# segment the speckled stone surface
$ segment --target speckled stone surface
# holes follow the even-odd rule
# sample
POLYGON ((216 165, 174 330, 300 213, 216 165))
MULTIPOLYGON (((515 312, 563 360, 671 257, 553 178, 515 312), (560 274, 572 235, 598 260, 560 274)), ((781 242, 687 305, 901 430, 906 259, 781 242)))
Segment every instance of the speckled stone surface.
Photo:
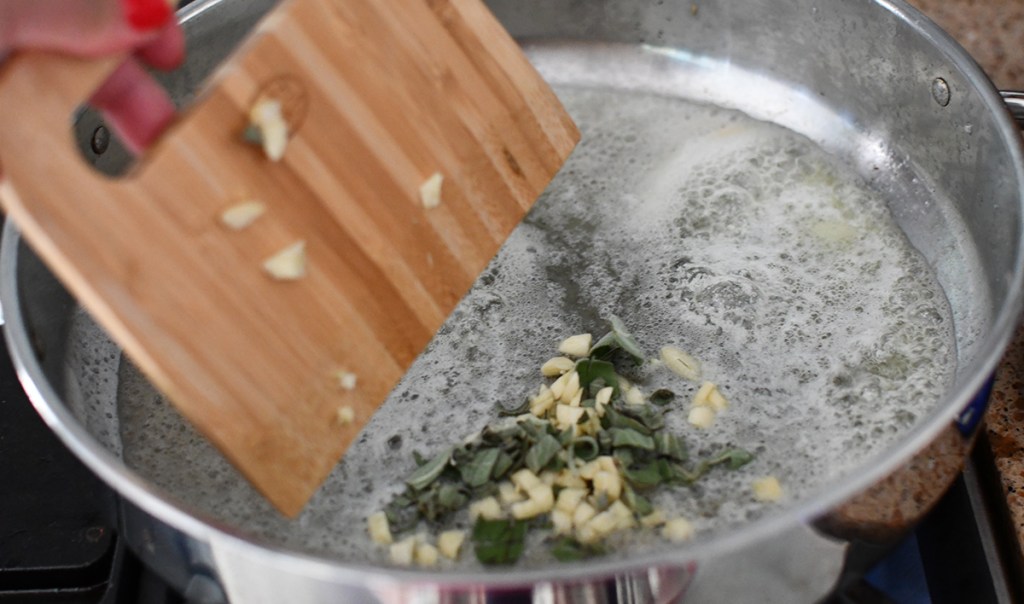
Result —
MULTIPOLYGON (((1000 89, 1024 90, 1024 0, 910 0, 915 5, 953 36, 975 59, 1000 89)), ((1017 531, 1018 540, 1024 553, 1024 329, 1019 329, 999 371, 986 423, 987 436, 1006 495, 1011 519, 1017 531)))

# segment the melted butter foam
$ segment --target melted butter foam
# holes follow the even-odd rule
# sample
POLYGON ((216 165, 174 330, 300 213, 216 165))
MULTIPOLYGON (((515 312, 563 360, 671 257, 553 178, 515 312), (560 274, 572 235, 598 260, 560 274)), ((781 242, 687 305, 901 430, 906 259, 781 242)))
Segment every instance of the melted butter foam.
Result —
MULTIPOLYGON (((364 519, 402 488, 401 479, 413 469, 412 450, 430 454, 495 420, 495 402, 516 403, 540 383, 538 368, 567 334, 605 331, 601 317, 621 316, 653 358, 661 345, 674 344, 702 360, 706 378, 718 383, 732 405, 707 432, 686 424, 686 406, 696 388, 662 368, 648 366, 628 376, 650 387, 670 387, 680 395, 667 417, 669 427, 684 436, 693 458, 737 444, 757 453, 757 459, 739 472, 715 471, 692 488, 664 489, 654 502, 693 521, 700 535, 707 536, 759 517, 776 508, 752 500, 750 480, 769 474, 779 477, 790 501, 799 499, 893 441, 931 407, 951 381, 956 362, 949 309, 931 270, 894 224, 883 200, 809 141, 786 130, 733 113, 660 96, 564 86, 558 92, 584 131, 583 141, 535 209, 514 234, 298 520, 285 521, 125 363, 120 374, 119 411, 126 462, 189 504, 273 542, 344 559, 383 560, 387 553, 368 541, 364 519)), ((535 543, 522 564, 536 566, 549 562, 543 547, 535 543)), ((640 540, 620 544, 616 557, 642 547, 668 547, 640 540)))

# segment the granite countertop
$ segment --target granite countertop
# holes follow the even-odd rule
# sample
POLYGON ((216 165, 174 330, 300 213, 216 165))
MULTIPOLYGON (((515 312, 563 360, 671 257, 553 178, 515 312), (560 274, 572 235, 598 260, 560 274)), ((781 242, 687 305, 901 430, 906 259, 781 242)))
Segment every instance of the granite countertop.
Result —
MULTIPOLYGON (((1024 90, 1024 0, 908 0, 950 34, 973 56, 1000 90, 1024 90)), ((1012 522, 1017 532, 1017 539, 1024 562, 1024 327, 1017 332, 1000 368, 986 420, 987 445, 991 447, 997 470, 1005 492, 1012 522)))

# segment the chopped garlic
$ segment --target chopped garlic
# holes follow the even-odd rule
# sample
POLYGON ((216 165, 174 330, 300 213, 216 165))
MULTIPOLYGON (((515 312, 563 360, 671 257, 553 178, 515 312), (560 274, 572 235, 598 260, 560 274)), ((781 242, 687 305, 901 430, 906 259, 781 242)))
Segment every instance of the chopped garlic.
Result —
POLYGON ((221 221, 227 228, 237 231, 242 230, 249 226, 263 214, 266 212, 266 206, 262 202, 253 200, 234 205, 224 210, 220 215, 221 221))
POLYGON ((386 513, 382 511, 378 511, 368 517, 367 521, 369 534, 372 540, 376 543, 384 545, 391 544, 393 540, 386 513))
POLYGON ((399 542, 391 544, 389 550, 390 559, 392 563, 405 566, 409 566, 413 563, 416 546, 416 536, 411 536, 399 542))
POLYGON ((569 403, 581 392, 580 381, 580 376, 576 371, 571 372, 559 399, 562 403, 569 403))
POLYGON ((260 138, 265 155, 273 161, 279 161, 283 156, 288 140, 288 125, 282 113, 282 107, 279 101, 271 99, 264 99, 255 104, 250 111, 250 123, 259 130, 260 138))
POLYGON ((614 502, 607 510, 617 519, 617 530, 627 530, 635 527, 635 522, 632 510, 620 500, 614 502))
POLYGON ((573 529, 573 523, 571 514, 556 508, 550 515, 553 529, 556 535, 568 535, 572 533, 573 529))
POLYGON ((465 538, 465 532, 460 530, 449 530, 441 533, 438 538, 438 548, 441 554, 447 558, 454 560, 458 558, 460 550, 465 538))
POLYGON ((504 481, 498 485, 499 492, 498 496, 502 504, 509 505, 523 501, 526 497, 510 482, 504 481))
POLYGON ((618 473, 618 469, 616 465, 615 458, 609 455, 603 455, 596 458, 596 462, 601 470, 612 473, 618 473))
POLYGON ((589 528, 601 536, 609 534, 617 529, 619 522, 619 517, 609 509, 595 515, 584 527, 589 528))
POLYGON ((587 495, 586 489, 582 488, 565 488, 559 493, 556 505, 556 508, 570 514, 574 512, 587 495))
POLYGON ((592 481, 597 472, 602 470, 601 468, 596 460, 585 463, 581 468, 578 473, 581 478, 588 481, 592 481))
POLYGON ((564 354, 575 357, 585 357, 589 355, 592 339, 592 335, 588 333, 571 336, 564 340, 559 346, 558 350, 564 354))
POLYGON ((526 501, 514 504, 510 507, 513 518, 520 520, 532 518, 546 512, 538 501, 531 499, 526 501))
POLYGON ((355 419, 355 414, 354 409, 350 406, 341 406, 337 412, 337 419, 339 424, 343 426, 352 424, 355 419))
POLYGON ((541 366, 541 372, 544 377, 557 377, 569 372, 574 368, 575 364, 572 360, 563 356, 551 358, 541 366))
POLYGON ((777 502, 783 497, 783 489, 775 476, 769 476, 761 479, 754 480, 752 484, 752 488, 755 498, 760 501, 767 502, 777 502))
POLYGON ((585 408, 579 407, 573 407, 569 405, 559 404, 556 408, 556 419, 559 429, 563 430, 575 426, 583 416, 585 412, 585 408))
POLYGON ((512 481, 520 491, 527 493, 535 487, 543 485, 543 484, 540 480, 531 470, 524 468, 514 473, 511 477, 512 481))
POLYGON ((622 483, 618 473, 601 470, 596 473, 593 478, 593 489, 596 494, 604 493, 607 497, 609 501, 617 501, 621 495, 622 489, 622 483))
POLYGON ((586 483, 580 476, 567 468, 561 471, 557 477, 555 484, 566 489, 582 489, 586 488, 586 483))
POLYGON ((712 392, 716 389, 716 385, 711 382, 704 382, 694 396, 691 404, 695 407, 702 406, 710 406, 709 398, 712 392))
POLYGON ((421 202, 424 208, 429 209, 435 208, 440 205, 442 200, 441 195, 443 183, 443 176, 440 172, 436 172, 422 183, 419 190, 419 194, 421 202))
POLYGON ((705 406, 698 406, 691 409, 688 416, 688 422, 692 425, 698 428, 705 429, 710 428, 715 419, 715 411, 709 407, 705 406))
POLYGON ((354 390, 357 384, 357 375, 351 372, 340 370, 338 370, 335 375, 338 381, 338 385, 344 390, 350 391, 354 390))
POLYGON ((555 501, 552 487, 546 484, 542 484, 532 488, 528 492, 528 496, 530 500, 536 502, 543 512, 548 512, 553 509, 555 501))
POLYGON ((300 240, 282 249, 263 262, 263 268, 273 278, 279 280, 296 280, 304 276, 306 271, 305 241, 300 240))
POLYGON ((597 510, 588 502, 584 501, 579 504, 573 513, 573 523, 575 527, 580 528, 584 526, 597 514, 597 510))
POLYGON ((655 509, 649 514, 641 518, 639 523, 645 528, 654 528, 665 523, 666 521, 662 512, 660 509, 655 509))
POLYGON ((608 386, 607 387, 600 389, 597 393, 595 397, 595 406, 599 408, 605 405, 609 404, 612 395, 614 391, 614 387, 608 386))
POLYGON ((470 504, 469 509, 469 513, 471 520, 475 522, 479 518, 483 518, 486 520, 496 520, 501 519, 505 516, 498 501, 493 496, 480 500, 476 501, 470 504))
POLYGON ((539 394, 530 400, 530 412, 537 417, 543 417, 554 407, 555 401, 555 397, 551 390, 542 384, 539 394))
POLYGON ((634 386, 626 392, 626 403, 630 405, 641 405, 645 402, 643 393, 639 387, 634 386))
POLYGON ((666 522, 661 531, 662 536, 667 539, 674 542, 681 542, 691 539, 694 535, 694 529, 691 523, 683 518, 676 518, 666 522))
POLYGON ((729 402, 716 387, 708 396, 708 404, 717 412, 721 412, 728 408, 729 402))
POLYGON ((416 564, 422 567, 427 567, 434 566, 438 563, 439 554, 438 550, 434 545, 427 543, 418 543, 415 548, 414 556, 416 564))
POLYGON ((556 379, 551 385, 550 390, 555 399, 560 399, 572 374, 571 373, 567 373, 556 379))
POLYGON ((699 361, 687 353, 673 346, 663 346, 660 351, 660 357, 663 363, 674 373, 690 381, 699 381, 701 378, 701 365, 699 361))

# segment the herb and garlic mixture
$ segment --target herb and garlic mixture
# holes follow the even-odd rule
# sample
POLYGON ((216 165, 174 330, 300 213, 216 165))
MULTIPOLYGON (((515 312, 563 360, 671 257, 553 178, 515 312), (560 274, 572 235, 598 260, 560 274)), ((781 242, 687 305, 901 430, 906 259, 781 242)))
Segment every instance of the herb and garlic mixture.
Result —
MULTIPOLYGON (((370 537, 377 543, 390 546, 390 560, 395 564, 431 566, 438 562, 438 553, 450 559, 458 559, 466 533, 448 527, 468 510, 474 554, 484 565, 514 564, 522 554, 528 530, 538 530, 545 534, 552 555, 562 562, 604 553, 605 540, 623 531, 660 529, 660 536, 671 541, 684 541, 694 535, 691 523, 683 517, 668 518, 644 495, 663 485, 691 485, 717 465, 737 470, 754 458, 743 448, 730 448, 700 460, 690 460, 683 438, 666 428, 664 414, 679 406, 674 391, 660 388, 648 395, 624 377, 615 363, 624 357, 637 366, 647 361, 641 348, 619 318, 611 318, 611 330, 594 344, 590 333, 568 337, 558 348, 563 355, 544 362, 540 374, 553 380, 515 409, 502 409, 499 413, 512 419, 487 425, 482 431, 428 459, 417 456, 418 467, 405 481, 407 488, 381 511, 367 518, 370 537), (428 533, 415 533, 395 543, 395 533, 413 533, 424 526, 440 532, 436 547, 428 533)), ((713 382, 704 382, 694 397, 689 414, 691 424, 706 429, 729 404, 713 382)), ((700 362, 681 350, 667 345, 656 362, 682 377, 700 381, 700 362)), ((778 499, 782 491, 774 477, 767 477, 780 492, 761 498, 778 499)))

